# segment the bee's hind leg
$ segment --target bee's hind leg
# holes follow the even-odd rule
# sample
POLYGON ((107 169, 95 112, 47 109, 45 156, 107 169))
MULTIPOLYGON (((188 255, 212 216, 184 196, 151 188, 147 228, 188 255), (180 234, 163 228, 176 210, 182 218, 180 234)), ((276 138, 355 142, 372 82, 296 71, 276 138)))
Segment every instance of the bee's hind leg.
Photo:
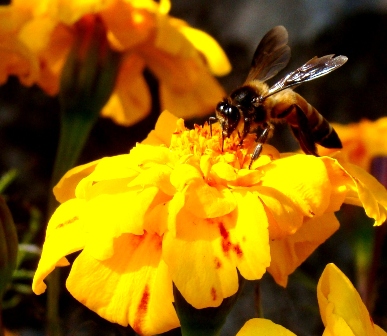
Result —
POLYGON ((249 169, 250 169, 252 164, 259 156, 263 148, 263 146, 266 142, 269 136, 271 131, 272 131, 273 127, 271 124, 267 124, 263 129, 259 135, 258 137, 258 133, 260 132, 257 132, 257 141, 256 139, 257 144, 251 157, 251 160, 249 165, 249 169))

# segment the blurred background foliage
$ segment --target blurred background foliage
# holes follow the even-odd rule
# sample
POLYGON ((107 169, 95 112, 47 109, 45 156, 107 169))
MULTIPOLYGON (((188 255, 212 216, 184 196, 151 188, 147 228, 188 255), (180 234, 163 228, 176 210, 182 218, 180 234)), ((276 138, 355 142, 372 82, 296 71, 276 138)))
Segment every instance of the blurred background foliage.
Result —
MULTIPOLYGON (((301 85, 297 90, 330 121, 345 123, 354 122, 366 118, 373 120, 387 114, 387 0, 295 0, 239 0, 214 0, 210 2, 203 0, 173 0, 171 15, 184 19, 191 25, 207 32, 217 39, 226 52, 233 66, 232 72, 220 80, 227 93, 243 82, 249 69, 253 53, 262 36, 275 25, 283 25, 288 29, 292 56, 289 66, 276 77, 271 83, 316 55, 339 54, 348 56, 349 61, 337 71, 312 82, 301 85)), ((17 79, 11 77, 6 84, 0 87, 0 174, 17 168, 17 176, 4 192, 20 235, 30 231, 31 223, 38 210, 45 217, 50 177, 58 141, 59 123, 59 106, 57 98, 48 97, 37 87, 26 88, 20 85, 17 79)), ((323 330, 318 311, 315 288, 318 278, 327 262, 333 262, 357 284, 354 252, 349 239, 356 225, 372 226, 361 213, 348 206, 339 215, 343 227, 330 240, 319 248, 290 279, 289 288, 283 289, 274 284, 267 275, 260 284, 261 303, 265 317, 283 325, 299 335, 321 335, 323 330)), ((115 124, 109 119, 100 118, 94 128, 78 163, 85 163, 102 157, 125 153, 137 142, 142 140, 154 126, 158 112, 156 108, 148 117, 135 126, 123 127, 115 124)), ((64 291, 61 303, 62 314, 68 317, 64 323, 71 328, 66 333, 73 335, 121 335, 132 334, 129 330, 100 320, 91 312, 79 305, 64 291)), ((45 296, 36 296, 26 289, 16 303, 4 311, 4 324, 11 329, 34 329, 37 336, 43 330, 45 296)), ((250 294, 257 290, 254 284, 249 284, 233 315, 224 327, 223 335, 234 335, 247 318, 257 316, 253 309, 255 296, 250 294)), ((279 125, 271 142, 281 150, 285 151, 297 149, 296 143, 289 134, 286 125, 279 125)), ((376 323, 386 328, 386 302, 375 306, 373 317, 376 323)), ((33 242, 40 247, 44 239, 45 219, 40 219, 40 227, 33 242)), ((37 258, 26 258, 21 266, 32 271, 37 265, 37 258)), ((148 82, 156 93, 157 85, 152 75, 147 74, 148 82)), ((367 245, 372 239, 372 231, 362 232, 367 245)), ((13 287, 6 300, 18 293, 13 287)), ((379 280, 386 283, 386 273, 379 280)), ((178 330, 168 333, 179 335, 178 330)))

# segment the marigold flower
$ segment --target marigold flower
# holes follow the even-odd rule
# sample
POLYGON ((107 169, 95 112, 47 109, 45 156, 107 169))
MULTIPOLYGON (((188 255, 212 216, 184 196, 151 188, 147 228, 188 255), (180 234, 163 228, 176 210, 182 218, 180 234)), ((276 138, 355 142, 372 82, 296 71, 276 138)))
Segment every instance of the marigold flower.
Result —
POLYGON ((387 335, 385 331, 373 323, 372 319, 360 296, 348 278, 333 264, 328 264, 325 268, 320 278, 317 289, 317 294, 321 317, 325 326, 324 336, 358 335, 359 336, 363 335, 378 336, 387 335))
POLYGON ((61 203, 49 222, 41 259, 34 278, 33 289, 38 295, 47 288, 43 280, 55 267, 69 265, 66 255, 80 250, 67 280, 67 288, 75 298, 108 320, 125 325, 129 324, 140 334, 160 333, 179 325, 173 306, 172 281, 188 303, 197 308, 218 307, 224 299, 234 294, 238 288, 238 271, 246 280, 260 279, 267 269, 279 284, 286 285, 287 277, 320 244, 337 229, 338 223, 333 213, 338 210, 343 202, 355 203, 364 207, 368 215, 379 225, 387 218, 387 191, 370 176, 338 159, 297 154, 282 155, 272 146, 266 144, 260 156, 248 170, 254 141, 249 137, 241 148, 237 135, 226 139, 222 153, 220 129, 214 124, 211 138, 208 125, 197 126, 192 130, 185 129, 183 120, 179 119, 171 138, 172 115, 165 113, 160 118, 156 128, 142 144, 138 144, 128 154, 106 158, 70 170, 54 189, 54 194, 61 203))
MULTIPOLYGON (((331 263, 326 266, 318 282, 317 293, 318 301, 320 312, 325 328, 323 336, 361 336, 365 335, 370 336, 386 336, 387 334, 383 329, 373 323, 372 319, 360 296, 348 278, 339 270, 337 266, 331 263)), ((248 320, 236 336, 269 335, 279 335, 288 336, 295 335, 287 329, 268 320, 259 318, 248 320)))
MULTIPOLYGON (((378 156, 387 156, 387 117, 383 117, 374 121, 364 119, 357 123, 353 123, 346 125, 336 124, 332 123, 332 125, 338 133, 343 145, 342 151, 346 158, 346 160, 359 166, 368 171, 370 171, 372 159, 378 156)), ((319 153, 322 155, 326 155, 334 151, 319 146, 319 153)))
POLYGON ((120 124, 131 125, 144 118, 150 109, 151 97, 142 72, 147 68, 159 79, 161 106, 185 118, 207 114, 224 95, 223 90, 211 74, 223 75, 230 71, 230 65, 224 53, 215 40, 205 33, 190 27, 184 22, 168 15, 170 4, 169 0, 156 1, 152 0, 140 0, 40 1, 13 0, 10 5, 0 6, 0 56, 2 60, 0 67, 0 84, 5 82, 9 75, 17 75, 24 85, 38 84, 43 90, 52 95, 58 94, 59 80, 65 60, 73 43, 77 31, 75 23, 86 15, 98 15, 105 25, 111 48, 122 53, 122 62, 114 92, 103 109, 102 115, 111 118, 120 124))

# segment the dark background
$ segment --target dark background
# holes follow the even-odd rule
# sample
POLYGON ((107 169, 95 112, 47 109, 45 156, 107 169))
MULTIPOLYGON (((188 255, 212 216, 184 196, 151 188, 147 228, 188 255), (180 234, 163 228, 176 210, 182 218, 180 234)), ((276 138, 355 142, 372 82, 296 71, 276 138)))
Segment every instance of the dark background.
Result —
MULTIPOLYGON (((363 118, 375 119, 386 114, 387 98, 387 1, 334 1, 280 0, 276 1, 230 0, 196 1, 173 0, 171 14, 211 34, 225 50, 233 66, 232 73, 219 80, 228 92, 243 83, 249 69, 253 53, 262 36, 275 25, 283 25, 288 29, 292 56, 290 64, 271 83, 298 67, 314 56, 322 56, 328 54, 345 55, 350 59, 342 68, 317 80, 301 85, 297 90, 330 121, 345 123, 357 121, 363 118)), ((18 177, 6 192, 19 231, 27 230, 31 207, 36 207, 45 215, 51 172, 58 139, 59 125, 59 106, 56 97, 48 97, 37 87, 26 88, 21 86, 16 78, 10 78, 7 84, 0 87, 0 174, 16 167, 19 172, 18 177)), ((315 292, 297 284, 302 276, 297 273, 286 291, 275 286, 270 279, 264 279, 261 285, 262 295, 266 316, 288 327, 298 335, 322 335, 322 328, 315 300, 315 292)), ((108 119, 99 119, 78 162, 83 163, 103 157, 127 152, 137 141, 141 141, 153 127, 157 117, 154 113, 134 127, 120 127, 108 119)), ((303 266, 304 273, 317 280, 325 263, 333 261, 348 275, 354 277, 352 253, 344 233, 339 232, 328 245, 324 245, 303 266)), ((11 327, 31 327, 40 330, 44 322, 44 296, 26 295, 16 308, 4 312, 5 323, 11 327)), ((233 335, 243 319, 255 315, 250 309, 253 299, 254 284, 250 284, 236 316, 225 328, 224 335, 233 335)), ((81 319, 106 326, 104 322, 94 322, 95 315, 87 312, 77 314, 79 308, 73 300, 65 296, 63 300, 63 309, 74 327, 81 319)), ((289 136, 286 125, 278 125, 272 142, 282 150, 295 150, 298 144, 289 136)), ((93 335, 98 333, 88 324, 72 334, 93 335)), ((44 235, 44 225, 36 240, 38 246, 42 243, 44 235)), ((111 335, 127 333, 119 328, 112 328, 111 335)), ((31 262, 32 268, 36 265, 36 260, 31 262)))

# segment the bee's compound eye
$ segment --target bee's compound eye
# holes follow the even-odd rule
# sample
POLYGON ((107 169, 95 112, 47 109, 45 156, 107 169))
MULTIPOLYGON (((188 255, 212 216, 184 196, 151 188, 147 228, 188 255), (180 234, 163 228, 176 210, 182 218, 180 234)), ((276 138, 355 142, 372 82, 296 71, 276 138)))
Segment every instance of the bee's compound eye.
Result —
POLYGON ((228 103, 223 101, 223 102, 218 103, 217 108, 216 106, 216 111, 222 115, 226 118, 230 120, 239 120, 240 115, 239 112, 238 108, 228 103))

